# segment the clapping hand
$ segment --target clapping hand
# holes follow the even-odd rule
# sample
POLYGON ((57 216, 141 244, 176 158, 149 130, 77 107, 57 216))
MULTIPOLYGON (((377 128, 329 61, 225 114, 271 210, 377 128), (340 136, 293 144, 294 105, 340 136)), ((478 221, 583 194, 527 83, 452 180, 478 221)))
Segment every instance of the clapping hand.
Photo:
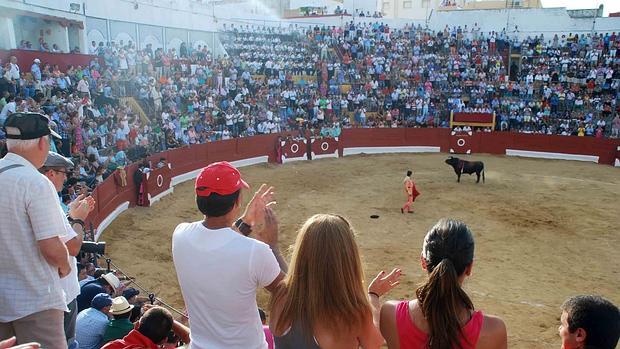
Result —
POLYGON ((69 216, 74 219, 85 220, 88 215, 95 207, 95 200, 90 196, 86 196, 89 194, 81 194, 73 201, 68 205, 69 209, 69 216))
POLYGON ((270 207, 265 207, 264 212, 265 223, 263 228, 253 233, 253 237, 260 241, 264 242, 273 248, 277 247, 278 241, 278 233, 279 231, 277 218, 272 208, 270 207))
POLYGON ((272 186, 267 186, 266 184, 262 184, 256 192, 248 204, 242 218, 245 223, 251 226, 253 230, 258 231, 262 230, 264 226, 266 208, 276 204, 276 203, 273 199, 274 194, 272 186))
POLYGON ((373 279, 368 288, 368 293, 375 294, 380 297, 388 292, 399 284, 402 273, 401 269, 394 268, 388 275, 385 271, 382 271, 373 279))

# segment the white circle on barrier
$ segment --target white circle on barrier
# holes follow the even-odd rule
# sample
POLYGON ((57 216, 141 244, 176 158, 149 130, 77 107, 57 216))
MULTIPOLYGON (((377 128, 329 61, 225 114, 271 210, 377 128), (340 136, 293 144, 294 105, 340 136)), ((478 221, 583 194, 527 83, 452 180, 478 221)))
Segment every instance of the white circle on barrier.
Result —
POLYGON ((295 143, 291 145, 290 149, 292 153, 297 153, 299 150, 299 145, 295 143))
POLYGON ((329 144, 327 142, 323 142, 321 145, 321 149, 324 151, 327 151, 329 148, 329 144))
POLYGON ((162 187, 163 185, 164 179, 162 175, 160 173, 157 178, 157 185, 158 187, 162 187))
POLYGON ((461 138, 460 137, 457 141, 457 145, 461 147, 463 147, 464 146, 466 142, 465 139, 461 138))

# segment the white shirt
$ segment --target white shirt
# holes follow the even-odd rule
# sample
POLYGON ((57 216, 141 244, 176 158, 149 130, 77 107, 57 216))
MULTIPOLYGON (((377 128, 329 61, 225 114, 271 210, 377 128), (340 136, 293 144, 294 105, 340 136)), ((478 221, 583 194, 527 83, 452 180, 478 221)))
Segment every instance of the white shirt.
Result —
MULTIPOLYGON (((77 259, 73 256, 69 256, 69 263, 71 267, 71 272, 65 277, 60 280, 62 288, 64 292, 65 298, 65 302, 67 305, 75 299, 80 293, 80 287, 78 279, 77 264, 77 259)), ((77 234, 65 217, 65 223, 67 234, 60 239, 64 244, 77 236, 77 234)))
POLYGON ((9 77, 12 80, 19 80, 20 78, 20 69, 18 65, 10 62, 9 77))
POLYGON ((200 222, 184 223, 177 226, 172 236, 172 251, 175 268, 185 303, 190 317, 191 341, 190 348, 195 349, 219 349, 267 349, 261 322, 257 310, 256 289, 270 285, 280 273, 280 268, 269 246, 261 242, 244 236, 229 228, 213 230, 208 229, 200 222))
POLYGON ((53 184, 27 160, 13 153, 8 153, 0 162, 0 168, 19 163, 22 167, 13 168, 0 174, 0 186, 3 192, 0 196, 0 255, 0 322, 10 322, 44 310, 53 309, 67 311, 65 300, 57 269, 49 264, 40 252, 37 241, 66 235, 65 219, 53 184))
POLYGON ((11 114, 16 112, 16 104, 13 100, 5 105, 0 113, 0 119, 4 120, 11 114))
POLYGON ((84 93, 89 93, 89 84, 87 80, 82 79, 78 82, 77 89, 78 91, 84 93))

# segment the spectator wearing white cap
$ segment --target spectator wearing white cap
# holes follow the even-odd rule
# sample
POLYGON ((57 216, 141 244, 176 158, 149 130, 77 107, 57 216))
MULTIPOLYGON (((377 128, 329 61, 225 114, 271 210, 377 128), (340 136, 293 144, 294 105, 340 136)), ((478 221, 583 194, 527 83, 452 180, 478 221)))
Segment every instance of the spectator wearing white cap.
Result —
POLYGON ((32 113, 15 113, 8 117, 5 124, 8 153, 0 162, 0 186, 3 192, 0 198, 0 268, 0 338, 9 338, 16 335, 19 344, 32 341, 41 343, 45 348, 67 348, 63 327, 63 313, 67 308, 60 280, 71 272, 67 249, 60 238, 67 234, 62 211, 53 184, 36 170, 45 163, 49 149, 50 135, 60 137, 49 128, 48 120, 44 115, 32 113))
MULTIPOLYGON (((64 326, 65 334, 69 347, 75 338, 75 327, 77 315, 77 302, 76 298, 80 292, 80 286, 78 282, 77 262, 76 258, 81 248, 84 231, 84 221, 88 215, 94 209, 95 201, 91 196, 86 197, 82 195, 68 205, 67 212, 69 219, 65 217, 64 221, 68 234, 60 238, 66 246, 70 256, 71 272, 67 277, 61 279, 61 283, 65 296, 65 301, 69 310, 65 314, 64 326)), ((64 184, 67 178, 67 173, 73 169, 74 165, 72 161, 57 153, 50 151, 44 165, 38 170, 43 174, 52 182, 57 192, 61 192, 64 184)))
POLYGON ((113 340, 120 339, 126 336, 130 331, 134 329, 134 325, 129 321, 134 305, 131 305, 125 297, 120 296, 113 299, 113 302, 109 313, 114 317, 109 323, 106 329, 103 340, 106 343, 113 340))
POLYGON ((36 60, 35 58, 31 67, 31 73, 35 81, 41 81, 42 77, 40 66, 41 62, 37 57, 36 60))
POLYGON ((92 300, 97 294, 102 293, 112 294, 121 288, 121 283, 114 273, 109 272, 92 281, 86 283, 81 287, 80 294, 77 298, 78 308, 78 313, 90 306, 92 300))
POLYGON ((93 297, 89 308, 79 313, 77 318, 76 337, 80 349, 99 349, 104 343, 103 338, 109 322, 108 315, 114 300, 106 293, 100 293, 93 297))

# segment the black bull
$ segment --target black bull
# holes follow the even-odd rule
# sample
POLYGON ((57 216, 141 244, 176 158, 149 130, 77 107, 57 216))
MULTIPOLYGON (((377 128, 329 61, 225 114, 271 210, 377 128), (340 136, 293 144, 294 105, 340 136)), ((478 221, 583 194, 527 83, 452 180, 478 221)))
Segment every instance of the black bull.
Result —
POLYGON ((460 178, 463 173, 472 175, 470 174, 476 173, 477 177, 476 183, 479 183, 480 179, 480 175, 482 174, 482 179, 484 184, 485 179, 484 170, 484 166, 483 162, 479 161, 470 161, 462 160, 458 158, 451 156, 444 162, 452 166, 454 170, 457 175, 457 182, 460 182, 460 178))

